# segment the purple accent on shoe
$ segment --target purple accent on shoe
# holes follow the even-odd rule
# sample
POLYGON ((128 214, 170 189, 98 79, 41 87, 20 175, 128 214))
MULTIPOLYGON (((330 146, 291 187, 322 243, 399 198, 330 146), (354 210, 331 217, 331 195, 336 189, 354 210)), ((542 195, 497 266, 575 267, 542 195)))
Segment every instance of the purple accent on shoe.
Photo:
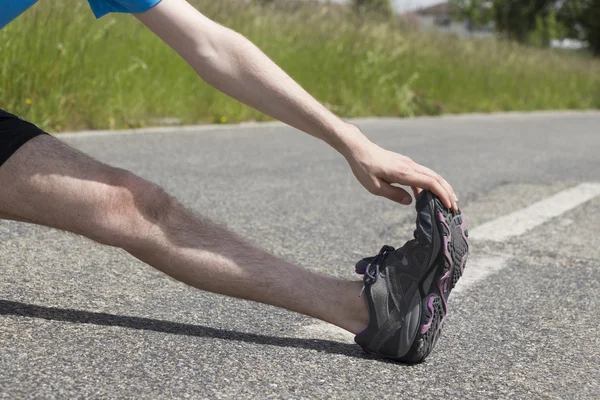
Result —
POLYGON ((360 270, 356 270, 355 272, 360 275, 364 275, 366 273, 366 269, 362 269, 360 270))
POLYGON ((439 322, 436 332, 437 337, 444 326, 447 314, 447 302, 446 297, 444 294, 443 287, 446 286, 448 292, 450 284, 450 276, 451 270, 449 270, 438 280, 437 284, 440 295, 442 302, 443 311, 442 312, 442 317, 439 322))
POLYGON ((427 306, 430 316, 429 321, 425 324, 421 326, 420 330, 420 334, 423 334, 427 332, 430 328, 432 324, 434 316, 434 311, 433 306, 434 296, 431 296, 428 301, 427 306))
POLYGON ((444 315, 444 319, 447 312, 447 305, 446 296, 444 295, 448 290, 448 284, 450 279, 450 275, 451 271, 449 270, 438 280, 437 285, 442 301, 444 315))
MULTIPOLYGON (((436 215, 438 222, 446 228, 447 234, 443 235, 443 253, 447 270, 439 279, 437 283, 437 287, 442 303, 442 317, 437 327, 436 334, 440 331, 445 321, 447 313, 447 304, 446 295, 449 291, 450 283, 450 278, 453 266, 449 246, 452 237, 452 233, 448 224, 442 212, 438 210, 436 215)), ((422 334, 428 331, 432 321, 431 319, 428 323, 421 328, 422 334)))
POLYGON ((436 342, 438 337, 439 338, 441 332, 445 324, 446 319, 446 315, 444 314, 437 327, 436 334, 435 333, 436 340, 435 338, 436 342))
POLYGON ((355 335, 357 337, 361 335, 367 331, 369 326, 367 324, 367 327, 355 335))

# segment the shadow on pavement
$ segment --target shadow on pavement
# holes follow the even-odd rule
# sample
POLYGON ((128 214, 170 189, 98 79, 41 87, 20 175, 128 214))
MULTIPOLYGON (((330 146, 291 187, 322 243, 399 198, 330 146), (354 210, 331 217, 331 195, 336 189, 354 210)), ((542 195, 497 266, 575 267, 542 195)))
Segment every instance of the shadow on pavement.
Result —
POLYGON ((0 300, 0 315, 11 315, 75 323, 111 326, 189 336, 203 337, 275 346, 300 348, 322 352, 360 358, 369 358, 355 345, 326 340, 280 337, 249 333, 167 321, 146 318, 123 316, 113 314, 40 306, 5 300, 0 300))

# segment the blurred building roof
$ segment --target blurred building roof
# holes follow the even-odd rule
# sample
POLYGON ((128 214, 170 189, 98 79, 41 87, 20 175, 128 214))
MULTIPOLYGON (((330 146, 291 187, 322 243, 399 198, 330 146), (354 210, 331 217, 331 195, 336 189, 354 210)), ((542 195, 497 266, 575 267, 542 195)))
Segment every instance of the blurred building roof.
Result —
POLYGON ((456 12, 457 10, 456 6, 447 2, 442 2, 432 6, 421 8, 415 11, 419 15, 433 15, 431 16, 447 15, 456 12))

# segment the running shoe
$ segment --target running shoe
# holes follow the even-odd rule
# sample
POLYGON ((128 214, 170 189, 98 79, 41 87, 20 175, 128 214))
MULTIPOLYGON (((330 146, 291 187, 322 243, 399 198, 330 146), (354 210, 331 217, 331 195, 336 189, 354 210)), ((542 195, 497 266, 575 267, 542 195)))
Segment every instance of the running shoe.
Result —
POLYGON ((356 264, 356 273, 363 275, 364 285, 360 295, 365 297, 369 313, 369 323, 366 329, 356 336, 355 340, 367 353, 406 363, 418 363, 424 361, 433 349, 440 336, 446 318, 448 297, 464 270, 468 255, 468 233, 465 219, 460 211, 455 213, 443 206, 439 198, 429 191, 422 191, 416 201, 417 220, 414 238, 398 249, 384 245, 376 256, 363 259, 356 264))

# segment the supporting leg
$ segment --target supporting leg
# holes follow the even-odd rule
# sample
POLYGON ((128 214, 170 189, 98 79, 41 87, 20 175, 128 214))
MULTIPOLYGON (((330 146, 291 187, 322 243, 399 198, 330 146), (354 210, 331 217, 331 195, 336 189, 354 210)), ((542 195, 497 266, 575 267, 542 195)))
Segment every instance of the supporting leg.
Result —
POLYGON ((155 185, 126 171, 103 164, 52 137, 43 135, 32 139, 17 151, 0 169, 0 217, 39 224, 79 234, 101 243, 122 248, 141 260, 182 282, 200 289, 281 307, 327 321, 354 333, 361 331, 367 324, 367 310, 363 299, 357 296, 361 286, 361 282, 341 280, 319 275, 278 258, 258 248, 226 229, 186 209, 174 198, 155 185))

